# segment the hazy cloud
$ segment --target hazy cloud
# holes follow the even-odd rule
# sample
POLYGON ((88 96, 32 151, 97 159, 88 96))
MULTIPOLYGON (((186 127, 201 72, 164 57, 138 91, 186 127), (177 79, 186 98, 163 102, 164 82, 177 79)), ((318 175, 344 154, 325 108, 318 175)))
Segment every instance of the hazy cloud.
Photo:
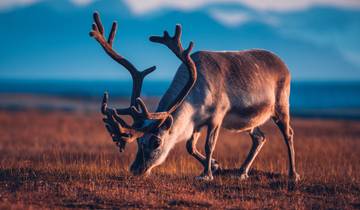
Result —
POLYGON ((250 15, 244 12, 238 11, 232 11, 216 10, 212 10, 209 12, 211 17, 212 17, 219 22, 227 26, 231 27, 235 27, 247 22, 251 20, 252 18, 250 15))
MULTIPOLYGON (((52 1, 50 0, 0 0, 0 10, 4 10, 13 9, 13 8, 26 6, 42 1, 52 1)), ((69 1, 78 6, 83 6, 91 3, 95 1, 96 0, 63 0, 65 1, 69 1)))
MULTIPOLYGON (((284 0, 217 0, 118 0, 120 1, 124 1, 130 8, 134 14, 144 14, 156 10, 164 8, 173 8, 177 9, 184 10, 194 9, 208 4, 215 3, 240 3, 248 6, 255 9, 260 10, 274 10, 279 11, 298 10, 317 5, 328 5, 340 7, 347 7, 351 8, 355 7, 360 8, 360 0, 298 0, 294 1, 284 0)), ((41 1, 51 1, 49 0, 0 0, 0 10, 9 9, 14 8, 20 6, 25 6, 41 1)), ((96 0, 63 0, 66 1, 70 1, 77 5, 84 6, 96 0)), ((105 1, 107 0, 100 0, 105 1)))
POLYGON ((230 10, 216 9, 212 9, 208 11, 210 16, 218 22, 226 26, 231 27, 236 27, 245 23, 253 21, 261 22, 266 24, 275 26, 279 25, 279 19, 268 14, 264 13, 251 13, 253 14, 240 10, 230 10))
POLYGON ((294 1, 284 0, 226 0, 181 0, 177 1, 171 0, 124 0, 130 7, 132 11, 136 14, 144 14, 158 9, 165 8, 174 8, 182 10, 186 10, 193 9, 212 3, 240 3, 248 6, 255 9, 260 10, 272 10, 279 11, 298 10, 317 5, 328 5, 340 7, 360 7, 360 0, 298 0, 294 1))
POLYGON ((77 5, 82 6, 92 3, 94 0, 72 0, 70 1, 77 5))
POLYGON ((22 6, 26 6, 34 3, 40 1, 38 0, 0 0, 0 9, 4 10, 6 9, 10 9, 14 7, 22 6))

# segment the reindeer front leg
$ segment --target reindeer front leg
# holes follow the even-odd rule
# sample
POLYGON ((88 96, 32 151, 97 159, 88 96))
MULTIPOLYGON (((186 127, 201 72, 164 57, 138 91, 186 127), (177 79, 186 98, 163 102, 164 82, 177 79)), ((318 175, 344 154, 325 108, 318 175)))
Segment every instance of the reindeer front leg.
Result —
MULTIPOLYGON (((197 142, 201 134, 200 131, 195 131, 192 136, 186 143, 186 148, 189 154, 191 155, 197 160, 205 167, 206 165, 206 160, 205 156, 198 151, 196 147, 197 142)), ((212 173, 213 173, 220 169, 220 166, 218 162, 214 159, 212 159, 211 162, 211 167, 212 173)))
POLYGON ((195 178, 199 180, 209 181, 213 180, 212 170, 211 169, 212 155, 215 148, 216 143, 219 133, 220 128, 220 124, 217 125, 211 124, 208 127, 206 140, 205 147, 206 158, 205 161, 204 172, 199 176, 195 178))

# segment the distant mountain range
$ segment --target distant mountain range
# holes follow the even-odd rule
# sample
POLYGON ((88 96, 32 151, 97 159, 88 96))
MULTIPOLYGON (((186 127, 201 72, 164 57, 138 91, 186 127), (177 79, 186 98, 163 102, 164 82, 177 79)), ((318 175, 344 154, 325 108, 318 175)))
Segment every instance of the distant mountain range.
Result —
POLYGON ((98 1, 82 7, 77 7, 65 0, 41 1, 30 6, 7 11, 0 12, 0 78, 31 79, 112 79, 129 80, 129 76, 120 66, 107 57, 98 44, 88 36, 92 21, 92 12, 97 9, 100 13, 105 27, 109 30, 112 20, 118 20, 119 28, 114 46, 118 52, 125 56, 141 69, 154 65, 158 65, 158 70, 148 78, 154 80, 170 80, 174 74, 179 62, 168 49, 148 41, 149 36, 155 34, 162 34, 164 28, 172 32, 176 23, 181 23, 183 27, 183 42, 185 46, 192 39, 195 43, 195 50, 239 50, 253 48, 262 48, 275 52, 287 63, 295 80, 360 80, 360 10, 329 7, 313 7, 305 10, 288 12, 270 12, 258 11, 239 4, 213 4, 187 11, 179 11, 171 9, 163 9, 150 13, 139 15, 134 15, 124 2, 117 0, 98 1))

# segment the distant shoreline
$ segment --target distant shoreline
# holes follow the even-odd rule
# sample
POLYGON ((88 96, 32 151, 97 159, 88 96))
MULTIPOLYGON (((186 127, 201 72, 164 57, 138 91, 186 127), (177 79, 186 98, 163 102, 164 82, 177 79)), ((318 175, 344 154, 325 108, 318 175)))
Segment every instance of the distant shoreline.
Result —
MULTIPOLYGON (((44 112, 54 112, 58 111, 69 112, 89 112, 93 113, 99 112, 102 95, 91 97, 62 96, 43 94, 31 94, 9 93, 0 93, 0 110, 11 111, 23 111, 34 110, 44 112)), ((359 120, 360 120, 360 108, 353 108, 307 108, 302 109, 296 108, 290 108, 292 117, 312 119, 312 118, 329 119, 359 120)), ((110 97, 110 105, 116 107, 126 107, 129 106, 128 97, 110 97)), ((144 97, 148 104, 151 110, 156 109, 160 97, 144 97)))

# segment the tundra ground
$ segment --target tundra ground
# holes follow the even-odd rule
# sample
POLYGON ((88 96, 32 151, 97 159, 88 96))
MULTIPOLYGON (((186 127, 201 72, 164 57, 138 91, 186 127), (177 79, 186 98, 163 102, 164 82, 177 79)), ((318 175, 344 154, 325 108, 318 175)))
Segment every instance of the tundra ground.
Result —
MULTIPOLYGON (((295 133, 295 142, 297 169, 303 180, 296 184, 287 181, 287 158, 286 147, 279 131, 272 122, 262 126, 268 140, 255 162, 249 179, 244 181, 234 178, 251 145, 250 137, 246 133, 238 134, 222 131, 215 151, 215 157, 220 163, 223 169, 216 175, 214 182, 200 182, 193 179, 203 171, 201 165, 186 152, 184 143, 177 145, 163 165, 153 170, 153 174, 147 178, 130 176, 128 167, 136 152, 136 144, 129 145, 124 153, 119 153, 102 124, 100 115, 95 113, 22 111, 0 111, 0 209, 49 208, 221 208, 259 209, 257 208, 308 209, 328 208, 337 209, 360 209, 360 121, 301 119, 293 119, 292 123, 295 133)), ((203 151, 204 136, 197 146, 203 151)))

